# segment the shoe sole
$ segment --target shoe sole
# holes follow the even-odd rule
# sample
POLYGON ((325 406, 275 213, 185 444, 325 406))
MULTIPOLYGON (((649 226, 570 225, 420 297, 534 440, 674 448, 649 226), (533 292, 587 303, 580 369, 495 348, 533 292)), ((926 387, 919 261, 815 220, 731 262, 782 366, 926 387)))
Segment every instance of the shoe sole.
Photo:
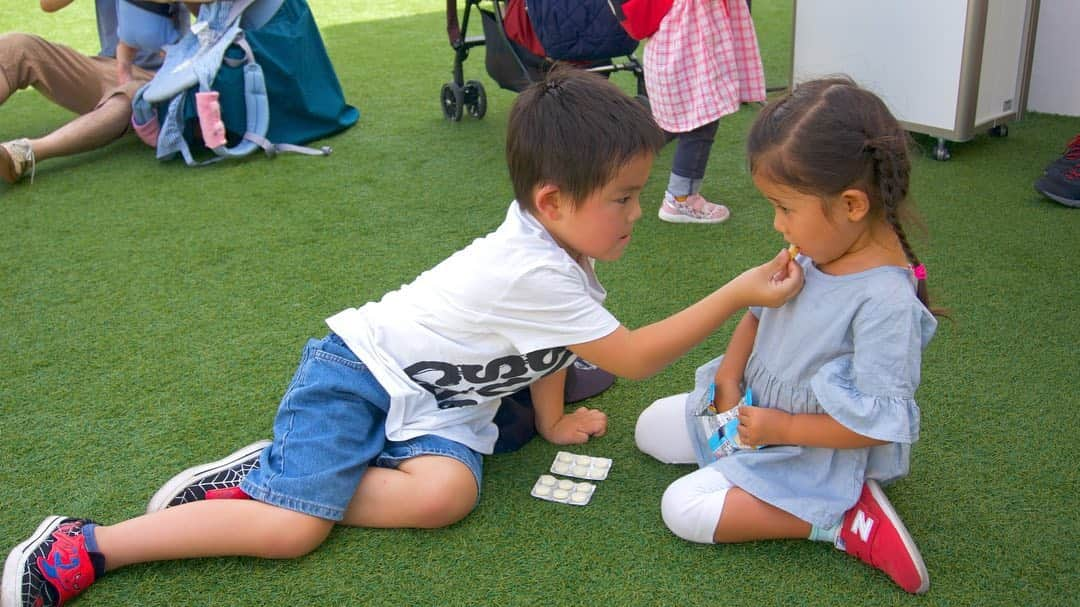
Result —
POLYGON ((663 221, 671 223, 686 223, 713 224, 725 222, 730 216, 730 212, 719 219, 702 219, 690 217, 682 214, 665 212, 662 207, 658 213, 659 218, 663 221))
POLYGON ((867 480, 866 483, 878 505, 898 532, 906 550, 917 568, 922 584, 912 593, 923 594, 928 590, 930 581, 928 572, 920 552, 915 544, 914 540, 910 534, 878 483, 873 480, 867 480))
MULTIPOLYGON (((0 179, 9 184, 15 184, 17 180, 14 173, 14 162, 7 150, 0 146, 0 179)), ((7 605, 2 606, 7 607, 7 605)))
POLYGON ((1047 191, 1044 189, 1040 189, 1036 184, 1036 191, 1048 198, 1067 207, 1074 208, 1080 208, 1080 200, 1075 200, 1062 197, 1047 191))
POLYGON ((147 507, 146 512, 151 513, 165 509, 178 492, 200 478, 217 472, 248 458, 271 444, 270 440, 261 440, 240 449, 216 461, 191 467, 184 470, 177 474, 164 484, 150 499, 147 507))
POLYGON ((66 517, 57 515, 46 518, 28 539, 18 545, 10 552, 5 561, 1 585, 3 589, 0 598, 0 607, 21 607, 22 576, 21 565, 27 550, 30 546, 35 546, 52 533, 66 517))

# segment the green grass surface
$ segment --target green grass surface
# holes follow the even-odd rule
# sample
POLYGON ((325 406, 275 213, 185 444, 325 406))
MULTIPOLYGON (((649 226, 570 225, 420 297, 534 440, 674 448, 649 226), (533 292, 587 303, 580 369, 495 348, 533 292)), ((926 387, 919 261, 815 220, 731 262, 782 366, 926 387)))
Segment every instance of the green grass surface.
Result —
MULTIPOLYGON (((502 138, 512 94, 499 90, 483 69, 483 48, 465 62, 466 77, 483 80, 489 93, 489 113, 483 120, 443 121, 437 96, 452 67, 442 3, 432 0, 384 3, 317 0, 312 3, 347 97, 363 114, 356 127, 328 141, 336 151, 326 159, 282 155, 191 170, 178 161, 161 163, 133 136, 96 152, 40 164, 35 182, 0 189, 0 552, 21 541, 47 514, 70 514, 113 522, 141 513, 150 494, 175 471, 268 435, 273 413, 306 338, 326 333, 322 318, 393 289, 499 223, 511 194, 502 160, 502 138)), ((1029 113, 1003 140, 984 136, 953 146, 951 162, 915 158, 913 193, 929 229, 917 249, 929 268, 932 294, 953 313, 927 351, 919 399, 924 417, 910 475, 888 491, 918 541, 933 578, 929 595, 910 598, 879 573, 823 545, 798 540, 715 547, 689 545, 664 530, 657 505, 666 485, 690 469, 661 465, 635 450, 632 434, 638 412, 656 398, 688 388, 695 367, 724 348, 732 323, 664 372, 643 382, 621 381, 591 404, 609 413, 609 433, 579 450, 615 459, 589 507, 573 508, 533 499, 528 490, 558 449, 538 439, 517 453, 486 459, 482 503, 464 522, 438 531, 337 529, 322 548, 300 560, 212 559, 129 567, 92 588, 78 605, 761 605, 796 604, 1075 605, 1080 408, 1075 391, 1080 324, 1076 263, 1080 242, 1080 212, 1041 199, 1030 184, 1080 126, 1080 119, 1029 113)), ((646 212, 622 261, 599 266, 611 310, 631 328, 675 312, 783 245, 771 226, 771 207, 754 192, 741 149, 755 107, 723 120, 708 170, 706 193, 729 203, 734 217, 722 226, 675 226, 655 218, 673 149, 664 150, 644 195, 646 212)), ((0 11, 0 31, 32 31, 96 50, 91 3, 83 2, 52 16, 30 4, 0 11)), ((786 84, 790 53, 789 3, 754 2, 770 87, 786 84)), ((70 117, 27 91, 0 108, 0 140, 44 132, 70 117)))

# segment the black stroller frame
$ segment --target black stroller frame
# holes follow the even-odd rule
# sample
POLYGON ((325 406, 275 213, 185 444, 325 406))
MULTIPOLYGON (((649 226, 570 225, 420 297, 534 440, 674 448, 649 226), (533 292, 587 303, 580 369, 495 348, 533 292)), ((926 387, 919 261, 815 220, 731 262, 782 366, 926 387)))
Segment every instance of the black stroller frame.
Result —
MULTIPOLYGON (((459 22, 457 0, 447 0, 447 32, 450 44, 455 54, 451 80, 442 86, 440 97, 444 118, 453 121, 460 121, 465 112, 480 120, 487 112, 487 94, 480 80, 465 80, 463 65, 472 48, 486 46, 487 55, 485 61, 488 73, 503 88, 516 92, 541 79, 546 71, 556 64, 552 59, 537 57, 507 37, 502 16, 509 0, 491 0, 492 10, 488 11, 479 6, 486 0, 465 0, 464 16, 459 22), (473 7, 480 12, 484 34, 479 36, 467 36, 473 7)), ((635 75, 637 99, 648 106, 643 66, 633 54, 628 54, 624 61, 616 62, 614 58, 585 65, 581 69, 607 75, 619 71, 629 71, 635 75)))

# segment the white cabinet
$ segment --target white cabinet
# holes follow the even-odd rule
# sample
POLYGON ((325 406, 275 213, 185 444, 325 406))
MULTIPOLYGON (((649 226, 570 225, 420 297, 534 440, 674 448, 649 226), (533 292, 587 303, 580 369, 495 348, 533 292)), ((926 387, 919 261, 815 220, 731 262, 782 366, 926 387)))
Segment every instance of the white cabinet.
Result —
POLYGON ((881 96, 906 129, 939 138, 934 157, 944 160, 950 156, 945 142, 969 140, 982 128, 996 135, 1007 135, 1007 122, 1021 118, 1026 101, 1039 0, 794 0, 791 82, 797 85, 801 81, 834 74, 844 74, 881 96))

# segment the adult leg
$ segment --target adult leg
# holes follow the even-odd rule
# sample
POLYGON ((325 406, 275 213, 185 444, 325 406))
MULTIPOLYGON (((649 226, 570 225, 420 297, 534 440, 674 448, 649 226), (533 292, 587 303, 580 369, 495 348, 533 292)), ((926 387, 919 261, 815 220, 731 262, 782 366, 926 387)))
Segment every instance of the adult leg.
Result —
POLYGON ((115 140, 125 133, 129 126, 131 114, 131 100, 127 95, 117 94, 105 100, 99 107, 74 119, 42 137, 28 139, 38 162, 51 158, 66 156, 101 148, 115 140))
POLYGON ((25 34, 0 35, 0 104, 16 90, 33 87, 50 100, 81 116, 40 138, 20 139, 0 145, 0 175, 5 181, 14 182, 28 171, 33 175, 38 161, 75 154, 103 147, 126 132, 131 116, 130 98, 138 87, 152 76, 149 72, 136 68, 131 82, 121 86, 116 82, 115 61, 108 58, 86 56, 68 47, 51 43, 37 36, 25 34))
POLYGON ((87 56, 66 46, 52 43, 38 36, 18 33, 0 35, 0 103, 6 100, 10 94, 17 90, 33 87, 49 100, 77 114, 86 114, 97 106, 106 92, 117 85, 115 74, 115 60, 108 58, 87 56))

